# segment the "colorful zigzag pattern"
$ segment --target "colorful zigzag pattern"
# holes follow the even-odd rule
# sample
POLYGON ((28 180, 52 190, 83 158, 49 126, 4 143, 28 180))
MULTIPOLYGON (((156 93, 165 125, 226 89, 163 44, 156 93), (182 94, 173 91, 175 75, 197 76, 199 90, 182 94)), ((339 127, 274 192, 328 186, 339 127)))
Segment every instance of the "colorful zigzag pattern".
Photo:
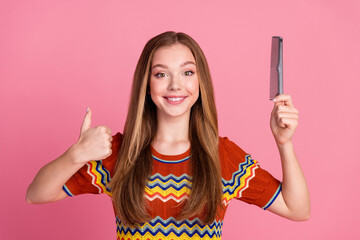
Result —
POLYGON ((221 239, 221 234, 223 223, 222 221, 215 221, 209 225, 202 225, 197 217, 191 221, 189 220, 177 221, 175 218, 171 217, 165 220, 159 217, 157 217, 152 220, 144 224, 138 228, 130 228, 122 224, 122 222, 118 218, 116 219, 117 227, 117 240, 142 239, 171 239, 175 240, 194 239, 206 239, 208 240, 221 239))
POLYGON ((158 173, 151 176, 149 180, 145 189, 145 196, 148 200, 152 201, 155 199, 159 199, 165 203, 171 199, 179 203, 183 200, 187 198, 190 193, 191 187, 190 177, 186 174, 181 175, 180 177, 176 177, 175 175, 171 174, 164 177, 158 173))
POLYGON ((255 177, 255 169, 259 168, 257 161, 253 160, 250 155, 246 155, 246 161, 242 163, 239 164, 239 169, 235 172, 233 174, 231 179, 229 180, 222 179, 223 191, 223 203, 225 206, 229 204, 230 200, 235 197, 240 198, 243 191, 249 187, 249 181, 253 178, 255 177))
POLYGON ((100 160, 98 161, 91 161, 87 163, 86 162, 87 168, 87 172, 92 178, 92 185, 99 189, 99 193, 104 193, 110 196, 111 196, 111 192, 110 191, 107 187, 109 182, 110 182, 110 174, 106 168, 102 165, 102 161, 100 160))
MULTIPOLYGON (((214 221, 211 225, 202 225, 200 219, 178 221, 174 218, 162 219, 159 215, 157 217, 137 228, 130 228, 125 225, 116 217, 117 231, 117 239, 121 240, 138 239, 172 239, 176 240, 193 239, 221 239, 223 220, 214 221)), ((191 189, 191 177, 185 173, 180 176, 176 176, 172 174, 166 176, 156 173, 150 177, 145 189, 145 197, 150 201, 157 199, 162 200, 165 205, 167 201, 172 200, 178 203, 185 199, 189 196, 191 189)), ((223 191, 223 205, 228 205, 231 199, 236 197, 240 198, 243 191, 249 186, 249 182, 255 175, 255 171, 258 167, 257 161, 253 160, 248 154, 245 162, 239 164, 238 170, 234 172, 229 180, 222 179, 223 191)), ((102 165, 102 161, 91 161, 86 164, 88 173, 92 179, 91 183, 98 189, 99 193, 104 193, 111 196, 111 192, 107 187, 110 180, 110 172, 102 165)))
MULTIPOLYGON (((202 225, 197 217, 191 221, 188 220, 178 221, 171 217, 165 220, 158 216, 151 221, 142 225, 138 228, 130 228, 126 226, 117 218, 117 236, 119 240, 140 239, 172 239, 176 240, 185 239, 221 239, 222 221, 215 221, 209 225, 202 225)), ((172 174, 166 176, 156 173, 150 177, 145 190, 145 197, 149 200, 159 199, 164 202, 172 200, 180 202, 189 196, 191 189, 191 177, 185 173, 178 177, 172 174)), ((249 186, 249 182, 255 175, 255 169, 258 168, 257 162, 247 155, 245 162, 239 164, 239 169, 232 174, 232 178, 229 180, 222 179, 223 189, 223 204, 226 206, 233 197, 241 197, 241 193, 249 186)))

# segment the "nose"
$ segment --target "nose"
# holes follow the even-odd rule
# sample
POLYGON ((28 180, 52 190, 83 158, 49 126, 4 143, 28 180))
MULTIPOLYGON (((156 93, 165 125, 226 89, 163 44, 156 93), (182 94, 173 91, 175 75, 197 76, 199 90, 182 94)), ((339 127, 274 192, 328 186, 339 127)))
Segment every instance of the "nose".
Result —
POLYGON ((168 90, 177 91, 175 90, 180 90, 181 88, 181 80, 179 76, 174 75, 172 76, 171 76, 168 87, 168 90))

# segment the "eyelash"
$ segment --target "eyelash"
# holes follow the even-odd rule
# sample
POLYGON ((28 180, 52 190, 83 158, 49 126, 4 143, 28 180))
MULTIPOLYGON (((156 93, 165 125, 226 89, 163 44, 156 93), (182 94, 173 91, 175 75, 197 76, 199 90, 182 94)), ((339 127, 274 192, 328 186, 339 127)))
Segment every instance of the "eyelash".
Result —
POLYGON ((159 73, 155 74, 155 77, 159 78, 167 76, 165 75, 167 74, 160 72, 162 73, 159 73), (159 76, 162 75, 164 76, 159 76))
POLYGON ((185 74, 185 76, 191 76, 195 73, 192 71, 186 71, 185 74), (186 74, 189 73, 190 73, 190 75, 186 74))
MULTIPOLYGON (((161 72, 156 74, 155 73, 155 77, 159 78, 166 77, 167 74, 165 73, 161 72)), ((194 72, 190 70, 191 71, 185 71, 184 74, 186 76, 191 76, 195 73, 194 72)))

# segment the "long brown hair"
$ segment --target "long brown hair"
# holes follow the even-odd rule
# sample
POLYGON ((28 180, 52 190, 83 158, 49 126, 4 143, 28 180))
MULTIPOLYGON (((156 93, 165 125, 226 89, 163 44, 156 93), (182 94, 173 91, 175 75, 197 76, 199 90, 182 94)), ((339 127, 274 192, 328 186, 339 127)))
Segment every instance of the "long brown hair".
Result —
POLYGON ((218 151, 218 131, 217 114, 215 105, 213 88, 209 68, 204 54, 199 46, 191 37, 183 33, 165 32, 148 41, 143 50, 136 67, 134 75, 129 109, 123 133, 122 142, 117 158, 117 164, 114 175, 110 183, 115 210, 121 221, 130 226, 135 226, 150 220, 146 207, 144 196, 146 183, 151 174, 152 169, 151 144, 157 129, 156 107, 148 91, 149 80, 153 55, 157 49, 177 43, 181 43, 190 49, 195 58, 200 90, 199 98, 193 106, 191 112, 189 126, 189 135, 191 146, 191 169, 192 179, 191 192, 179 216, 173 216, 179 219, 189 218, 201 214, 204 223, 209 223, 215 219, 218 206, 221 206, 222 191, 220 165, 218 151))

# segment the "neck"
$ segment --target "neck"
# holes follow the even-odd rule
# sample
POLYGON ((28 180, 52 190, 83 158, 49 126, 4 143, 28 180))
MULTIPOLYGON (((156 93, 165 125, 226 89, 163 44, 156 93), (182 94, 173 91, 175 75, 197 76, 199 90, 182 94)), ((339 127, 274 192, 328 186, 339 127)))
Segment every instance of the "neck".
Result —
POLYGON ((170 143, 182 142, 186 141, 187 143, 189 140, 189 128, 190 112, 189 114, 185 114, 181 116, 177 117, 159 116, 159 114, 157 115, 157 119, 158 123, 157 130, 154 141, 158 141, 170 143))

